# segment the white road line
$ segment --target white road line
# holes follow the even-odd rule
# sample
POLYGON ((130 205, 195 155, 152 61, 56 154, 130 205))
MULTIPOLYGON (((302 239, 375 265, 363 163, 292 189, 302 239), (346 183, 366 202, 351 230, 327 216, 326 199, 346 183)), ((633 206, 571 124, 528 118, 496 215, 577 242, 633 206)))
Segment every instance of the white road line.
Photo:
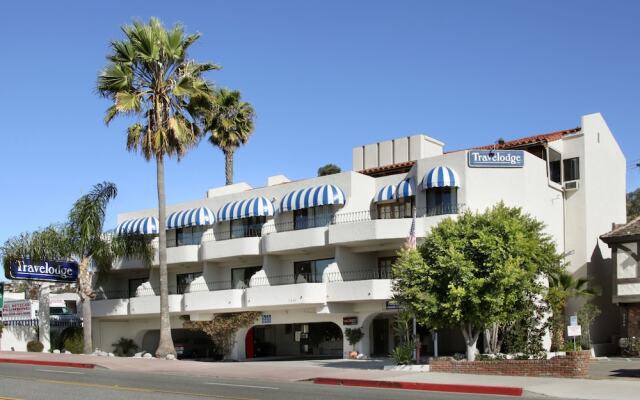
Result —
POLYGON ((248 385, 236 384, 218 383, 206 382, 203 384, 212 385, 223 386, 238 387, 251 388, 262 389, 279 390, 279 388, 275 387, 258 386, 248 385))
POLYGON ((41 369, 36 369, 36 371, 45 372, 59 373, 64 374, 68 374, 81 375, 85 374, 83 372, 65 371, 59 370, 41 369))

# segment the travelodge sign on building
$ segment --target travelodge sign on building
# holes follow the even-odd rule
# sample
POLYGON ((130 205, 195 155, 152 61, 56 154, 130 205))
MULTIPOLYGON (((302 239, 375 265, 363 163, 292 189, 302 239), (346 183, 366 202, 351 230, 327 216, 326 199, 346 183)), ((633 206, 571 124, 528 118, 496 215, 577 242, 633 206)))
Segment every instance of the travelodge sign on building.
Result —
POLYGON ((524 165, 524 150, 473 150, 468 152, 468 166, 471 168, 522 168, 524 165))

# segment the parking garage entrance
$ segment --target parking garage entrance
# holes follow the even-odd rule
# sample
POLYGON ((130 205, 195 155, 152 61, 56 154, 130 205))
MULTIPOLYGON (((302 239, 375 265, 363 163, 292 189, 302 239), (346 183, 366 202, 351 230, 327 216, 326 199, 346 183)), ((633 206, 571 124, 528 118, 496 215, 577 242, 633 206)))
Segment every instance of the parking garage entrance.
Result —
POLYGON ((341 329, 337 324, 330 322, 320 322, 316 323, 292 324, 261 325, 250 328, 245 338, 246 359, 271 358, 286 358, 290 359, 301 358, 341 358, 343 351, 343 337, 341 329))

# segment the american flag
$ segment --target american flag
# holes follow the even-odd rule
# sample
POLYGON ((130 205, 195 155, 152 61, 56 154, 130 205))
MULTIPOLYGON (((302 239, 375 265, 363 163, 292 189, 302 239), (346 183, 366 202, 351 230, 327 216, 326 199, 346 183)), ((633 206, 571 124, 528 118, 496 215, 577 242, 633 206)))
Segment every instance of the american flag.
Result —
POLYGON ((406 249, 416 249, 417 245, 416 240, 417 240, 416 235, 416 222, 415 213, 414 211, 410 230, 409 235, 406 240, 405 245, 406 249))

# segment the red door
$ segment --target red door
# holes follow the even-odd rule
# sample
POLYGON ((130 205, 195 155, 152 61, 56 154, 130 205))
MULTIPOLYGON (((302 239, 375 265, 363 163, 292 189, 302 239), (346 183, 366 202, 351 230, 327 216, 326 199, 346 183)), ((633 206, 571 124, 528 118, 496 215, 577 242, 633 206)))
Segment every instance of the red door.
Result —
POLYGON ((254 358, 254 330, 252 326, 248 331, 246 335, 245 342, 245 348, 246 358, 254 358))

